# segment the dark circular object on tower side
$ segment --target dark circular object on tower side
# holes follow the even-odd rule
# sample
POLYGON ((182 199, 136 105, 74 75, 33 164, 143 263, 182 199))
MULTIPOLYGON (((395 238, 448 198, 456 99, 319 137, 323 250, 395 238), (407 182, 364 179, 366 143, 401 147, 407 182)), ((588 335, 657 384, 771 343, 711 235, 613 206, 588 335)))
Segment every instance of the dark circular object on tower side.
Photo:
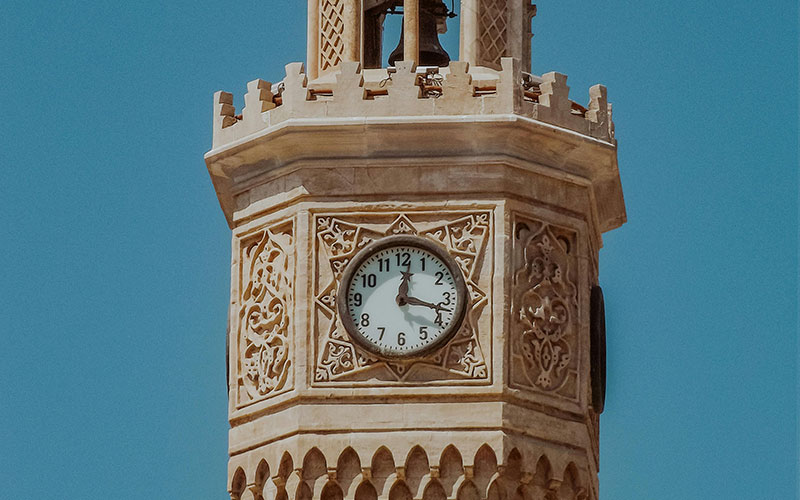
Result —
POLYGON ((591 366, 590 371, 592 403, 595 413, 603 413, 606 393, 606 332, 604 298, 601 286, 594 286, 591 291, 590 306, 590 354, 591 366))

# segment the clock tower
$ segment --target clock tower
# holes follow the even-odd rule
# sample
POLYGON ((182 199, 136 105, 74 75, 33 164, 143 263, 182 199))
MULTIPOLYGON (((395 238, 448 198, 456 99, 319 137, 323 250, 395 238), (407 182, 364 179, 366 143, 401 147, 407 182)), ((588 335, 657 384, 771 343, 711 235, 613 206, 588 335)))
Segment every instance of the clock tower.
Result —
POLYGON ((458 17, 442 0, 308 0, 308 62, 289 63, 281 81, 249 81, 242 111, 235 110, 231 93, 214 94, 213 147, 204 157, 232 234, 231 291, 228 334, 229 454, 228 489, 233 500, 479 500, 598 499, 599 417, 604 405, 605 335, 602 294, 598 285, 598 255, 604 233, 626 222, 611 111, 603 85, 592 86, 585 106, 571 100, 565 74, 530 74, 531 21, 537 10, 528 0, 461 0, 458 17), (388 16, 403 16, 402 38, 396 48, 383 47, 383 23, 388 16), (440 46, 437 35, 447 29, 460 30, 460 54, 451 56, 440 46))

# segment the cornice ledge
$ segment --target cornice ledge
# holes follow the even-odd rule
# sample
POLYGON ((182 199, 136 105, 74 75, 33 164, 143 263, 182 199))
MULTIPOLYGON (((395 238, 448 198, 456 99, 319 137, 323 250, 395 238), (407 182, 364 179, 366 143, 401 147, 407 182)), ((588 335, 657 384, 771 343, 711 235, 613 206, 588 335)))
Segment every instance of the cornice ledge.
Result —
POLYGON ((514 114, 489 115, 412 116, 347 118, 337 117, 301 118, 291 119, 211 151, 204 156, 228 224, 232 226, 237 179, 257 177, 295 163, 311 160, 324 160, 331 164, 338 160, 357 159, 400 159, 441 158, 451 160, 468 157, 472 159, 506 156, 534 162, 590 181, 598 206, 598 221, 600 233, 620 226, 626 219, 617 163, 616 144, 581 134, 568 129, 514 114))

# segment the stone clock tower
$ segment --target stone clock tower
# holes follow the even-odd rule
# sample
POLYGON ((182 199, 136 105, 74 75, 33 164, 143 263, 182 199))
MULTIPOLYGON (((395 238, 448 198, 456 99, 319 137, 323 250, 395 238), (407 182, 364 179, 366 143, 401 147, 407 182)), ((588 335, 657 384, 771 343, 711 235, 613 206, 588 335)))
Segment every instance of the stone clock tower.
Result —
POLYGON ((603 85, 592 86, 586 106, 570 100, 565 74, 530 75, 530 26, 537 9, 527 0, 461 0, 458 18, 442 0, 308 0, 308 63, 289 63, 281 82, 249 81, 242 111, 235 110, 231 93, 219 92, 214 95, 213 149, 204 157, 232 234, 231 293, 228 336, 229 448, 228 490, 234 500, 517 500, 598 498, 599 416, 604 401, 605 341, 602 294, 597 284, 601 234, 626 222, 610 106, 603 85), (403 38, 393 51, 381 44, 384 19, 403 16, 403 38), (440 47, 437 35, 447 28, 460 30, 460 53, 452 58, 440 47))

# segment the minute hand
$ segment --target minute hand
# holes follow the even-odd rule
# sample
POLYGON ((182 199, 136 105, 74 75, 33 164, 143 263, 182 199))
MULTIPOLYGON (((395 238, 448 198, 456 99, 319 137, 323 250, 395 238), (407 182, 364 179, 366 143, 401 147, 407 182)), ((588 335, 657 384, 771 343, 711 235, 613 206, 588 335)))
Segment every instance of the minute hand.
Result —
POLYGON ((409 305, 418 305, 428 307, 437 311, 441 310, 444 311, 448 311, 450 310, 439 305, 424 301, 415 297, 409 296, 405 296, 405 303, 409 305))

